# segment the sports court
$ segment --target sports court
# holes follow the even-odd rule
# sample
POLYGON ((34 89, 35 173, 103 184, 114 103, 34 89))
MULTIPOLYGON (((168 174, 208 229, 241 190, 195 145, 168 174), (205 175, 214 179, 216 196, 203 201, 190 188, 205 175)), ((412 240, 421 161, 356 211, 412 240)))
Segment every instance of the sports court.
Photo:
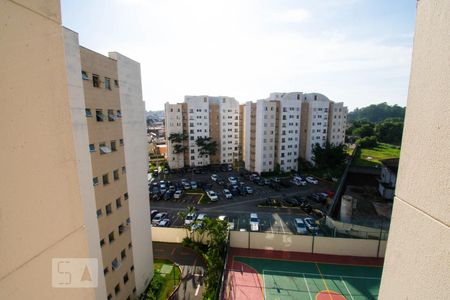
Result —
POLYGON ((250 299, 255 300, 260 299, 275 300, 294 299, 317 300, 350 300, 377 299, 382 271, 382 259, 300 253, 260 250, 253 250, 232 248, 227 265, 227 277, 224 298, 236 300, 243 299, 250 299))

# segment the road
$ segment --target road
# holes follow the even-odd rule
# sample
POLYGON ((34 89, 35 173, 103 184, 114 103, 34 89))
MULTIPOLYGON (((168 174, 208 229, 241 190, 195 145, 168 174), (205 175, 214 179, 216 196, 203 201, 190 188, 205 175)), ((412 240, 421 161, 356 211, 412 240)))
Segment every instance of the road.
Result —
POLYGON ((153 242, 153 252, 155 258, 166 259, 173 261, 179 265, 182 271, 180 287, 171 299, 179 300, 202 299, 202 295, 204 286, 203 281, 203 276, 205 268, 202 258, 190 249, 184 247, 179 244, 153 242))

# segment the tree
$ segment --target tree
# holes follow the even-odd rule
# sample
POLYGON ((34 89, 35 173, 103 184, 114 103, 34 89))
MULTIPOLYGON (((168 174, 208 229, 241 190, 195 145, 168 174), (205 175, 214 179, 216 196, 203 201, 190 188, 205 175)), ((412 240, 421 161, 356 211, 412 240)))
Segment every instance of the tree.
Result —
POLYGON ((354 130, 353 133, 353 134, 358 136, 362 138, 369 136, 373 136, 374 134, 374 124, 372 123, 367 123, 363 124, 354 130))
POLYGON ((199 147, 199 151, 200 155, 212 155, 216 154, 217 150, 217 143, 216 141, 212 141, 212 138, 210 137, 198 137, 196 141, 195 141, 197 146, 199 147))
POLYGON ((373 148, 377 146, 378 144, 378 142, 376 136, 371 136, 369 137, 365 137, 358 140, 357 143, 360 147, 365 148, 373 148))
POLYGON ((346 156, 345 148, 344 144, 335 146, 327 142, 323 148, 319 143, 315 144, 312 151, 313 155, 313 160, 319 168, 327 168, 331 169, 335 168, 344 163, 346 156))
POLYGON ((376 125, 375 129, 375 133, 377 137, 377 138, 380 142, 392 144, 399 145, 401 144, 403 129, 403 122, 394 121, 388 120, 390 121, 385 121, 376 125))
POLYGON ((181 143, 188 138, 187 137, 184 133, 183 133, 171 133, 168 138, 168 140, 172 143, 181 143))
POLYGON ((379 104, 375 104, 359 109, 358 108, 348 114, 348 118, 350 122, 358 120, 365 119, 371 122, 377 123, 388 118, 401 118, 403 121, 405 114, 405 108, 397 105, 392 105, 394 106, 389 105, 385 102, 379 104))

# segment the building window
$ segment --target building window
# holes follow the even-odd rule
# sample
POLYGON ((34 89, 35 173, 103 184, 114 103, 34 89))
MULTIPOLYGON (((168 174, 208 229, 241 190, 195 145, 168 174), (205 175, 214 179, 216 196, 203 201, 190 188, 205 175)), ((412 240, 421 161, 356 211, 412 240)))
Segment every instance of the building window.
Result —
POLYGON ((114 271, 120 268, 120 264, 118 260, 117 259, 116 257, 112 262, 112 270, 114 271))
POLYGON ((102 109, 97 109, 96 112, 96 118, 97 122, 102 122, 104 121, 104 117, 102 109))
POLYGON ((116 117, 114 114, 114 111, 112 109, 108 109, 108 121, 111 121, 109 122, 115 121, 116 117))
POLYGON ((131 241, 128 245, 128 249, 131 249, 132 248, 132 244, 131 241))
POLYGON ((135 271, 134 270, 134 265, 132 265, 130 269, 131 272, 135 271))
POLYGON ((94 186, 98 185, 99 181, 98 183, 98 177, 94 177, 93 180, 93 186, 94 186))
POLYGON ((112 231, 108 236, 109 242, 110 244, 114 242, 115 240, 114 235, 114 231, 112 231))
POLYGON ((117 209, 121 208, 122 206, 121 202, 121 198, 117 198, 116 201, 116 205, 117 209))
POLYGON ((103 186, 104 185, 108 185, 109 183, 109 179, 108 174, 104 174, 102 177, 103 186))
POLYGON ((123 277, 124 284, 126 284, 129 280, 128 275, 126 272, 125 275, 123 277))
POLYGON ((133 294, 136 294, 136 287, 134 287, 132 291, 133 291, 133 294))
POLYGON ((115 295, 118 295, 120 292, 120 284, 118 284, 116 285, 114 291, 115 289, 115 295))
POLYGON ((129 226, 131 221, 130 222, 130 218, 127 218, 126 221, 126 225, 129 226))
POLYGON ((121 252, 121 259, 122 261, 126 259, 126 251, 124 248, 121 252))
POLYGON ((102 216, 102 209, 98 209, 96 213, 97 214, 97 218, 98 218, 102 216))
POLYGON ((111 141, 111 151, 115 152, 116 150, 117 152, 116 142, 117 141, 111 141))
POLYGON ((108 294, 107 299, 107 300, 111 300, 112 299, 112 295, 110 294, 108 294))
POLYGON ((95 146, 95 144, 89 144, 89 151, 91 152, 95 152, 96 151, 95 146))
POLYGON ((109 272, 109 267, 105 267, 107 268, 104 268, 104 275, 108 274, 109 272))
POLYGON ((104 239, 101 239, 100 242, 100 247, 102 247, 106 244, 105 243, 104 239))
POLYGON ((95 74, 92 75, 93 81, 93 87, 100 87, 100 85, 99 76, 95 74))
POLYGON ((125 232, 126 229, 124 225, 122 224, 121 224, 118 226, 119 234, 120 235, 125 232))
POLYGON ((111 90, 110 82, 110 78, 105 77, 105 89, 107 89, 111 90))
POLYGON ((91 109, 87 108, 86 107, 85 112, 86 117, 92 117, 92 114, 91 109))
POLYGON ((89 80, 89 76, 88 76, 87 72, 82 70, 81 72, 82 74, 82 79, 85 80, 89 80))
POLYGON ((116 113, 117 118, 121 118, 122 116, 121 111, 119 110, 117 110, 117 115, 116 113))
POLYGON ((117 87, 119 87, 119 82, 116 78, 114 81, 115 87, 119 88, 117 87))
POLYGON ((124 200, 128 200, 128 197, 129 199, 128 193, 124 193, 124 200))
POLYGON ((113 171, 113 175, 114 181, 120 180, 119 179, 119 170, 115 170, 113 171))
POLYGON ((121 139, 119 141, 120 146, 123 146, 124 145, 124 141, 125 140, 121 139))
POLYGON ((106 215, 110 215, 112 212, 112 205, 111 204, 107 204, 105 210, 106 208, 106 215))
POLYGON ((126 168, 124 165, 122 168, 122 174, 126 174, 126 168))

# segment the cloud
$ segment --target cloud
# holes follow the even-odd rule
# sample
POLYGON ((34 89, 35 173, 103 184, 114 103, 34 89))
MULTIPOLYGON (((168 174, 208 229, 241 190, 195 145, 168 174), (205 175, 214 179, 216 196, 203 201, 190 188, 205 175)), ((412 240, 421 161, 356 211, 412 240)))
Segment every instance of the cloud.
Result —
POLYGON ((271 18, 274 21, 280 22, 295 23, 303 22, 307 21, 310 17, 310 12, 304 9, 288 9, 290 10, 281 11, 274 13, 272 13, 271 18))

